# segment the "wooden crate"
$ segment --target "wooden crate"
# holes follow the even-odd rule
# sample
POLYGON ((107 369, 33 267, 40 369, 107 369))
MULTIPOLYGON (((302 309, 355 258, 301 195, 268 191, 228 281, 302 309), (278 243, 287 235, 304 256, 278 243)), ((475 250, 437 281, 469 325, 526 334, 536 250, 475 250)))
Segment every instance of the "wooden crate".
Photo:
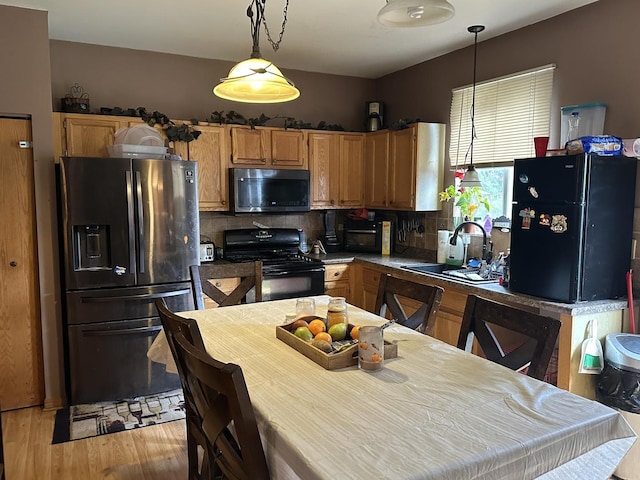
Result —
MULTIPOLYGON (((290 325, 276 326, 276 337, 299 352, 327 370, 332 370, 357 365, 358 361, 357 356, 358 348, 357 343, 340 352, 336 353, 328 354, 313 346, 307 342, 294 335, 290 328, 290 325)), ((385 339, 384 352, 384 358, 388 359, 397 357, 397 344, 389 342, 385 339)), ((354 326, 349 324, 348 331, 354 326)))

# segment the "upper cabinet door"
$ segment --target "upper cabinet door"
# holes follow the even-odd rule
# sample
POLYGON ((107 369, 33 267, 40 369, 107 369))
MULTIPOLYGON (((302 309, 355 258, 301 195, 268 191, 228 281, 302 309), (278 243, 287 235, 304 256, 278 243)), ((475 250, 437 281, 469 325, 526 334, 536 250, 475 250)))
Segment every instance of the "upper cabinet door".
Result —
POLYGON ((200 211, 228 211, 229 207, 228 196, 228 157, 225 130, 223 126, 195 126, 194 129, 202 132, 198 138, 188 143, 176 142, 176 150, 185 160, 198 161, 198 193, 200 211))
POLYGON ((339 152, 340 164, 338 184, 339 186, 339 206, 346 208, 362 207, 364 200, 364 181, 363 177, 364 169, 364 134, 340 134, 339 139, 339 152))
POLYGON ((405 130, 392 131, 390 135, 389 172, 390 181, 389 186, 389 206, 393 209, 399 209, 412 210, 415 206, 416 172, 416 150, 415 146, 416 138, 415 127, 404 129, 405 130))
POLYGON ((269 132, 262 129, 251 129, 247 127, 229 127, 232 147, 231 160, 232 165, 248 165, 265 167, 270 165, 270 143, 269 132))
POLYGON ((64 117, 63 125, 66 147, 63 153, 68 156, 109 157, 107 146, 113 144, 115 132, 122 126, 127 126, 127 118, 115 120, 111 117, 105 117, 97 115, 68 115, 64 117))
POLYGON ((305 133, 300 130, 281 130, 271 130, 271 162, 274 167, 285 167, 306 168, 307 166, 305 139, 305 133))
POLYGON ((339 167, 337 160, 337 139, 336 135, 328 132, 311 132, 308 134, 309 160, 309 164, 311 183, 312 208, 336 208, 336 199, 333 194, 332 184, 332 172, 339 167))
POLYGON ((365 143, 365 156, 367 167, 364 172, 365 207, 370 208, 386 208, 389 206, 388 201, 388 187, 389 171, 388 166, 389 144, 389 131, 385 130, 366 134, 365 143))

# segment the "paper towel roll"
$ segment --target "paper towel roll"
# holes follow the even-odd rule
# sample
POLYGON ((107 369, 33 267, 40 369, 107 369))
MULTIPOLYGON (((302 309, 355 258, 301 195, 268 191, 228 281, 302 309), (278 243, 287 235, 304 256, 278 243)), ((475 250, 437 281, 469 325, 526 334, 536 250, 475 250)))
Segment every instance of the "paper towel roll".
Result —
POLYGON ((437 235, 437 263, 445 263, 446 261, 448 242, 449 239, 452 234, 452 232, 445 230, 438 230, 437 235))

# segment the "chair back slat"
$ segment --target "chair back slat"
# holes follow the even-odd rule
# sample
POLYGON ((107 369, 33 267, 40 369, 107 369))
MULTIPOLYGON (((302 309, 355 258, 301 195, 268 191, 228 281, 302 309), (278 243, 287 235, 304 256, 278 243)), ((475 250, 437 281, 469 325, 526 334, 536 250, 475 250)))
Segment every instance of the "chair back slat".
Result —
POLYGON ((258 302, 262 301, 262 261, 222 264, 220 263, 190 266, 191 286, 196 309, 200 310, 205 308, 204 295, 212 300, 220 307, 247 302, 247 294, 253 289, 254 293, 254 300, 258 302), (216 286, 211 280, 231 279, 236 278, 241 280, 232 292, 225 292, 216 286))
POLYGON ((188 384, 204 392, 205 402, 197 401, 198 416, 202 419, 202 428, 207 438, 212 457, 219 471, 223 472, 223 477, 242 480, 265 480, 270 477, 253 409, 242 371, 238 365, 217 361, 209 355, 193 347, 181 334, 177 334, 175 340, 177 357, 180 362, 188 384))
POLYGON ((381 276, 376 299, 375 312, 381 316, 386 317, 388 312, 398 323, 426 334, 433 336, 437 312, 439 308, 444 290, 440 286, 420 284, 409 280, 397 278, 387 274, 381 276), (411 315, 407 315, 401 304, 402 297, 423 303, 411 315))
POLYGON ((527 369, 527 375, 543 380, 555 347, 561 324, 559 320, 544 316, 474 295, 468 295, 457 346, 462 350, 471 351, 474 339, 487 359, 514 370, 527 369), (500 340, 501 335, 497 335, 496 326, 517 334, 519 340, 512 345, 513 339, 500 340))

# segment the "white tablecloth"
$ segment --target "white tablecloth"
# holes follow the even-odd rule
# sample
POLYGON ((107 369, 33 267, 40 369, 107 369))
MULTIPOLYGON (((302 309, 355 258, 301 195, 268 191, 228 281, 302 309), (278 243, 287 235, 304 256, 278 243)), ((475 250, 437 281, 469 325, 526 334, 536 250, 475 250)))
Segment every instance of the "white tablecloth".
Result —
MULTIPOLYGON (((275 326, 284 323, 285 314, 294 311, 295 300, 283 300, 183 313, 197 320, 209 353, 220 361, 237 363, 242 367, 263 437, 263 442, 273 478, 330 479, 408 479, 461 480, 470 479, 505 480, 542 478, 547 479, 607 479, 635 439, 635 435, 621 415, 613 409, 512 371, 434 339, 399 326, 385 329, 385 339, 398 343, 398 357, 386 361, 383 370, 373 373, 361 371, 356 367, 331 371, 325 370, 275 337, 275 326)), ((349 318, 351 324, 381 324, 384 319, 349 305, 349 318)), ((164 338, 160 335, 150 350, 150 358, 173 364, 164 338)), ((316 297, 318 315, 325 315, 329 296, 316 297)))

